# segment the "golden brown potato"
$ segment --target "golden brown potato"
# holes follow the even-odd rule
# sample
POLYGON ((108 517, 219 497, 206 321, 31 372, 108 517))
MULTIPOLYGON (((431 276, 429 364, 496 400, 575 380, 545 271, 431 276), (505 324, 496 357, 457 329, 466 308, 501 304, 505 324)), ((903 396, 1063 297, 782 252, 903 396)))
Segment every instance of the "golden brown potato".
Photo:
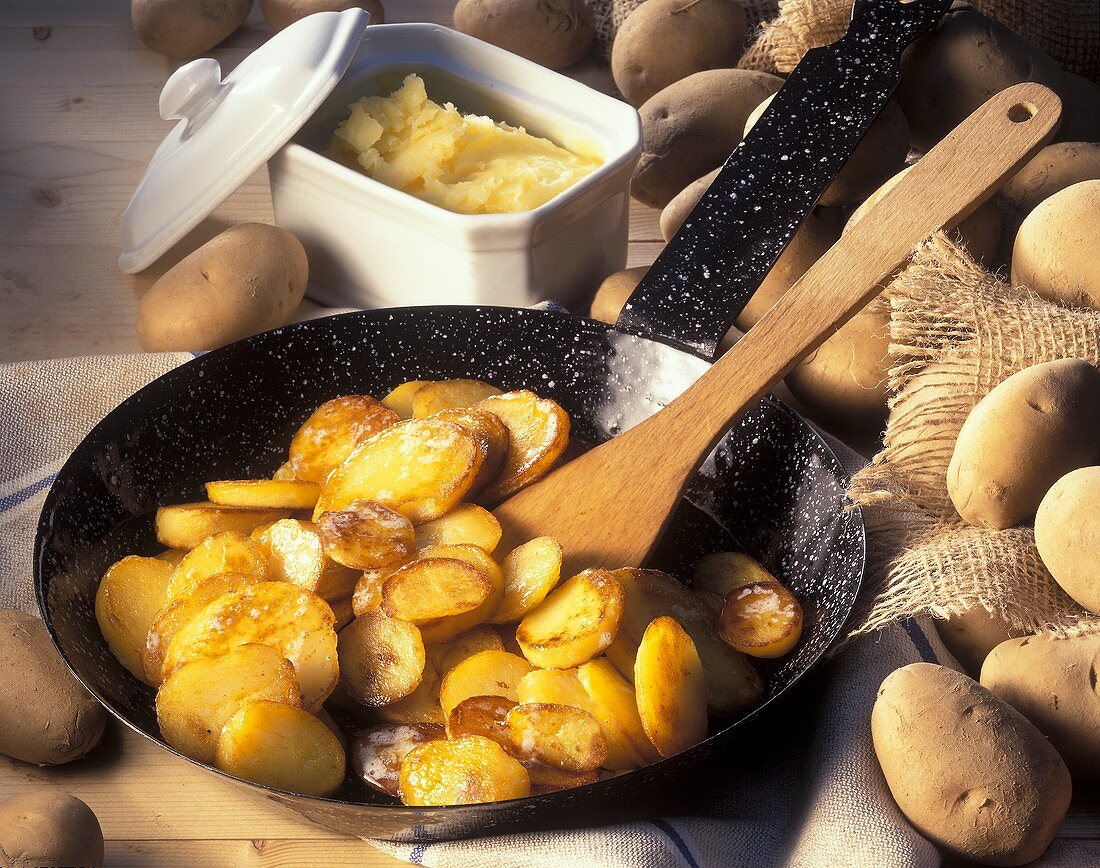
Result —
POLYGON ((446 558, 420 558, 392 572, 382 585, 382 610, 391 617, 409 621, 418 625, 471 611, 481 605, 492 592, 493 586, 488 577, 474 567, 464 562, 446 558))
POLYGON ((493 623, 506 623, 518 621, 540 604, 557 584, 560 578, 563 552, 559 543, 551 537, 539 537, 520 545, 506 556, 501 564, 504 581, 504 595, 489 621, 493 623))
POLYGON ((539 397, 530 391, 522 390, 491 397, 479 403, 475 409, 485 410, 497 415, 509 430, 509 449, 503 472, 480 493, 479 498, 488 503, 499 502, 549 472, 565 450, 569 443, 570 421, 567 413, 553 400, 539 397))
POLYGON ((597 290, 590 307, 590 316, 594 319, 609 324, 615 323, 628 299, 649 269, 648 265, 616 271, 604 278, 597 290))
POLYGON ((179 667, 161 685, 156 698, 157 719, 161 734, 170 745, 191 758, 210 764, 214 758, 218 737, 225 722, 244 704, 259 700, 270 700, 300 707, 301 701, 298 684, 293 667, 275 648, 260 644, 246 644, 231 649, 217 658, 198 658, 179 667))
POLYGON ((357 736, 351 748, 350 758, 353 772, 374 790, 398 798, 401 765, 406 755, 415 748, 429 741, 440 740, 446 737, 442 726, 429 724, 384 724, 371 727, 357 736))
POLYGON ((400 779, 400 796, 404 804, 414 806, 432 806, 500 801, 527 797, 530 793, 530 781, 526 769, 515 759, 509 756, 500 745, 489 739, 474 735, 451 740, 430 741, 415 748, 407 754, 402 764, 400 779))
POLYGON ((291 462, 287 460, 277 468, 272 475, 272 479, 276 481, 293 481, 297 479, 292 466, 291 462))
POLYGON ((507 730, 513 744, 522 755, 549 766, 580 772, 597 770, 606 760, 608 752, 607 740, 597 719, 587 711, 566 704, 518 704, 507 713, 507 730))
POLYGON ((417 390, 428 383, 428 381, 408 381, 399 385, 392 390, 382 399, 381 403, 398 415, 402 419, 411 419, 413 414, 412 405, 412 400, 417 390))
POLYGON ((471 433, 477 441, 482 454, 482 464, 471 490, 471 494, 476 493, 499 477, 506 465, 509 453, 510 439, 509 430, 498 416, 490 412, 470 407, 444 410, 434 414, 434 418, 452 422, 461 426, 471 433))
POLYGON ((260 7, 264 19, 273 30, 277 32, 308 15, 324 11, 342 11, 353 8, 362 8, 370 14, 369 25, 381 24, 385 22, 384 9, 381 0, 261 0, 260 7))
POLYGON ((646 734, 639 715, 635 690, 616 670, 606 658, 599 658, 577 667, 577 677, 593 704, 589 710, 599 721, 605 733, 613 732, 618 743, 628 746, 636 766, 645 766, 658 761, 661 757, 646 734))
POLYGON ((461 426, 438 419, 421 419, 400 422, 385 429, 359 446, 327 477, 315 511, 315 518, 327 511, 342 510, 355 501, 370 500, 381 503, 409 518, 414 524, 438 518, 457 505, 471 488, 481 467, 482 455, 477 439, 461 426))
POLYGON ((399 700, 373 709, 374 715, 379 719, 397 724, 422 724, 441 725, 446 722, 440 700, 441 679, 431 659, 426 659, 420 682, 411 693, 399 700))
POLYGON ((1028 214, 1049 197, 1074 184, 1089 180, 1100 180, 1100 142, 1085 142, 1077 141, 1052 144, 1045 147, 1010 179, 1000 191, 1000 199, 1010 210, 1020 215, 1028 214))
POLYGON ((473 545, 440 545, 423 548, 418 555, 422 558, 442 558, 463 561, 481 572, 490 582, 491 590, 486 599, 473 610, 456 615, 437 619, 422 626, 421 630, 425 642, 436 643, 446 642, 487 620, 498 605, 504 590, 504 579, 501 569, 485 551, 473 545))
POLYGON ((412 394, 411 406, 413 418, 425 418, 450 409, 471 407, 488 397, 501 394, 501 390, 482 381, 471 379, 455 379, 442 381, 427 382, 412 394))
POLYGON ((440 673, 445 674, 451 669, 469 657, 484 650, 504 650, 500 637, 493 627, 486 625, 478 625, 446 642, 426 646, 426 653, 435 663, 440 673))
POLYGON ((801 635, 803 616, 800 604, 790 591, 774 581, 748 583, 730 592, 719 615, 718 628, 722 639, 738 651, 759 658, 776 658, 789 653, 797 643, 801 635))
POLYGON ((706 591, 724 597, 731 591, 744 585, 755 582, 773 582, 778 581, 765 567, 745 553, 727 551, 714 553, 703 557, 695 564, 691 588, 697 592, 706 591))
POLYGON ((283 703, 262 700, 245 704, 226 722, 217 741, 215 764, 219 769, 240 778, 281 790, 315 796, 325 796, 337 789, 344 780, 346 761, 345 753, 338 739, 322 721, 300 708, 283 703))
POLYGON ((417 550, 440 545, 473 545, 489 553, 493 552, 501 537, 502 531, 500 524, 493 515, 482 507, 464 502, 451 511, 437 519, 420 524, 415 530, 415 543, 417 550))
POLYGON ((604 651, 614 640, 622 615, 625 598, 622 586, 608 570, 593 569, 584 571, 565 582, 523 618, 516 631, 516 637, 527 659, 540 668, 568 669, 589 661, 604 651))
POLYGON ((296 519, 283 519, 254 534, 254 540, 264 552, 272 579, 288 582, 313 592, 327 601, 343 599, 353 593, 358 574, 354 570, 328 559, 325 555, 318 525, 296 519))
POLYGON ((225 532, 235 532, 247 535, 259 527, 289 516, 289 511, 246 507, 232 507, 203 502, 197 502, 161 507, 157 509, 155 521, 157 539, 164 545, 174 549, 187 550, 193 549, 210 536, 225 532))
POLYGON ((34 866, 84 866, 98 868, 104 864, 104 839, 102 829, 95 814, 83 801, 52 786, 9 796, 0 802, 0 853, 15 856, 5 864, 17 868, 30 868, 34 866))
POLYGON ((634 682, 639 715, 644 731, 661 756, 668 757, 686 750, 705 739, 708 725, 707 690, 702 663, 690 637, 673 618, 663 616, 654 620, 645 631, 636 656, 634 682))
POLYGON ((532 761, 521 761, 528 772, 531 784, 531 795, 537 795, 569 789, 597 782, 600 778, 599 771, 575 772, 532 761))
POLYGON ((157 558, 129 556, 112 565, 100 580, 95 599, 95 614, 102 634, 112 652, 122 665, 138 678, 146 680, 142 657, 146 636, 158 613, 168 601, 168 587, 173 571, 172 565, 157 558))
POLYGON ((354 619, 355 614, 351 596, 349 596, 328 603, 334 614, 334 630, 338 633, 354 619))
POLYGON ((1093 613, 1100 614, 1100 578, 1095 555, 1100 545, 1100 466, 1091 466, 1072 471, 1059 479, 1043 497, 1035 517, 1034 528, 1036 545, 1043 562, 1059 586, 1079 604, 1093 613))
POLYGON ((338 563, 357 570, 372 570, 399 565, 409 560, 415 548, 415 532, 408 518, 381 504, 370 501, 356 501, 337 511, 322 513, 317 520, 317 531, 326 555, 338 563))
POLYGON ((341 678, 351 696, 362 704, 371 707, 387 705, 411 694, 421 682, 425 666, 424 646, 418 629, 411 623, 391 618, 379 610, 360 615, 340 633, 338 645, 339 665, 341 678))
POLYGON ((154 556, 174 566, 178 564, 188 552, 183 549, 165 549, 154 556))
POLYGON ((372 611, 380 609, 381 605, 381 590, 385 580, 390 572, 382 570, 365 571, 357 581, 352 596, 353 611, 356 616, 372 611))
POLYGON ((551 69, 561 69, 580 61, 594 43, 593 15, 583 0, 475 0, 459 0, 454 9, 454 26, 457 30, 498 46, 551 69))
POLYGON ((298 479, 324 484, 331 471, 344 462, 355 448, 379 432, 396 424, 399 420, 398 415, 370 396, 360 395, 348 395, 335 398, 323 404, 314 411, 295 434, 290 446, 290 463, 298 479))
POLYGON ((461 701, 472 696, 503 696, 513 701, 517 700, 518 685, 523 676, 532 670, 532 666, 524 659, 503 651, 489 650, 474 654, 451 669, 443 678, 440 693, 440 698, 444 712, 448 717, 461 701))
POLYGON ((200 657, 218 657, 236 646, 252 643, 271 645, 293 664, 298 679, 303 707, 309 710, 317 709, 333 690, 339 678, 333 612, 324 601, 307 591, 284 582, 261 582, 218 597, 175 633, 167 649, 163 669, 166 676, 185 663, 200 657))
POLYGON ((469 696, 460 702, 447 716, 446 729, 448 738, 453 739, 471 735, 482 736, 498 743, 511 755, 521 758, 531 755, 522 753, 512 741, 509 729, 509 713, 518 703, 500 695, 469 696))
POLYGON ((313 509, 321 488, 315 483, 298 480, 225 480, 205 483, 207 496, 212 503, 234 506, 277 509, 313 509))
POLYGON ((239 573, 265 579, 269 577, 269 570, 263 549, 253 539, 234 531, 226 531, 209 537, 189 552, 175 567, 168 585, 168 599, 182 596, 199 583, 213 576, 224 573, 239 573))

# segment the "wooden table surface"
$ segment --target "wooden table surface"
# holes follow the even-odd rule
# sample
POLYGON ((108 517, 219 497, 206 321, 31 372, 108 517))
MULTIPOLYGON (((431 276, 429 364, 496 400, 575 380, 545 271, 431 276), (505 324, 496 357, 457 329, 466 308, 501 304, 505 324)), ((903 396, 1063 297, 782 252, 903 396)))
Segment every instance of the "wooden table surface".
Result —
MULTIPOLYGON (((178 64, 144 49, 130 28, 128 0, 0 0, 0 362, 135 351, 134 317, 139 296, 166 268, 231 222, 273 220, 266 173, 261 170, 161 262, 138 276, 122 275, 117 268, 120 216, 152 153, 170 127, 157 114, 158 91, 178 64)), ((358 840, 331 833, 258 798, 251 798, 115 724, 91 757, 66 767, 42 770, 0 756, 0 797, 40 786, 56 786, 83 798, 98 814, 107 838, 108 866, 202 866, 394 865, 401 864, 358 840)), ((661 248, 656 211, 633 204, 629 265, 649 264, 661 248)), ((213 52, 226 72, 268 36, 255 9, 248 24, 213 52)), ((450 21, 450 0, 397 0, 386 9, 389 21, 450 21)), ((1092 800, 1073 809, 1060 833, 1067 838, 1100 839, 1100 811, 1092 800)), ((607 87, 607 74, 593 63, 570 71, 595 86, 607 87)))

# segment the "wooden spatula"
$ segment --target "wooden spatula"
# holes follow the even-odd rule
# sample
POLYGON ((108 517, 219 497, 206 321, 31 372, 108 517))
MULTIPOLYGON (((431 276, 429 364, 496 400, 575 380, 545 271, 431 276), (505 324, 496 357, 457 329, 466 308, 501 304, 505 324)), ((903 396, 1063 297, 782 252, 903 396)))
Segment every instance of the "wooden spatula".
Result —
MULTIPOLYGON (((1026 82, 996 94, 918 162, 859 223, 853 226, 740 341, 679 397, 648 420, 562 466, 493 510, 505 530, 502 551, 538 535, 549 535, 561 542, 570 567, 642 565, 654 549, 689 480, 729 427, 785 375, 877 294, 880 282, 908 259, 916 245, 937 229, 958 224, 1040 149, 1058 125, 1061 105, 1056 95, 1041 85, 1026 82)), ((624 335, 624 341, 646 341, 624 335)))

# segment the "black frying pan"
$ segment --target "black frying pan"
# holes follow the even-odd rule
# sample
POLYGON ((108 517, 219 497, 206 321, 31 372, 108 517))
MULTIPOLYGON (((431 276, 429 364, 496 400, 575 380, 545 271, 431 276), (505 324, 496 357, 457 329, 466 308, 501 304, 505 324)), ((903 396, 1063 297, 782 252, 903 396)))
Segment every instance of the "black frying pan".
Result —
MULTIPOLYGON (((204 480, 269 476, 282 461, 292 433, 319 403, 345 393, 383 394, 403 380, 477 377, 505 389, 528 388, 557 400, 572 416, 574 436, 591 443, 607 439, 644 419, 678 395, 703 372, 715 344, 897 84, 901 49, 938 19, 948 0, 858 0, 852 32, 836 46, 811 53, 749 137, 733 156, 682 232, 685 244, 670 244, 659 267, 632 298, 622 325, 640 338, 586 319, 546 311, 460 307, 386 309, 326 318, 271 331, 207 354, 159 378, 115 409, 78 446, 48 493, 36 538, 35 579, 41 612, 61 654, 78 677, 120 720, 169 750, 156 728, 152 689, 133 678, 111 655, 97 626, 92 604, 99 578, 111 563, 127 554, 156 552, 152 516, 158 504, 202 499, 204 480), (816 105, 821 99, 848 99, 847 120, 827 118, 816 105), (796 146, 782 117, 800 108, 805 122, 796 146), (767 206, 753 227, 746 222, 750 196, 767 206)), ((832 451, 795 412, 770 397, 736 423, 697 475, 653 564, 686 579, 694 562, 706 552, 737 547, 760 559, 794 590, 807 614, 803 638, 794 653, 764 669, 765 693, 759 706, 739 720, 714 721, 708 740, 656 765, 586 787, 509 802, 427 809, 403 807, 350 777, 332 798, 305 797, 237 781, 338 832, 399 840, 433 840, 655 815, 715 762, 815 665, 838 636, 858 592, 864 563, 864 530, 859 512, 845 510, 845 475, 832 451)))

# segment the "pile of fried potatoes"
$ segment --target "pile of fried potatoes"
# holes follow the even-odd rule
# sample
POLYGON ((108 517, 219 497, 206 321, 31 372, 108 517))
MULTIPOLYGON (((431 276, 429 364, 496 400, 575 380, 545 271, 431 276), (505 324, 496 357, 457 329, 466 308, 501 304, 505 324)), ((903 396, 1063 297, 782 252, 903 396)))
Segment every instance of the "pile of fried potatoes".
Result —
POLYGON ((367 785, 411 805, 447 805, 512 799, 586 784, 681 752, 707 737, 709 717, 738 715, 758 701, 762 682, 745 655, 774 658, 792 650, 802 630, 799 602, 767 570, 746 555, 722 551, 697 563, 693 591, 665 573, 635 568, 589 569, 562 580, 562 546, 541 536, 498 555, 502 529, 488 508, 548 472, 569 445, 569 416, 555 402, 528 391, 503 392, 477 380, 404 383, 381 400, 352 394, 319 406, 292 437, 288 459, 270 479, 210 481, 205 502, 161 507, 156 514, 156 537, 168 549, 153 557, 127 556, 107 570, 96 593, 96 616, 110 649, 131 673, 157 689, 156 710, 162 736, 181 753, 257 783, 310 795, 330 795, 345 781, 348 749, 345 733, 326 711, 326 703, 349 730, 352 769, 367 785))

